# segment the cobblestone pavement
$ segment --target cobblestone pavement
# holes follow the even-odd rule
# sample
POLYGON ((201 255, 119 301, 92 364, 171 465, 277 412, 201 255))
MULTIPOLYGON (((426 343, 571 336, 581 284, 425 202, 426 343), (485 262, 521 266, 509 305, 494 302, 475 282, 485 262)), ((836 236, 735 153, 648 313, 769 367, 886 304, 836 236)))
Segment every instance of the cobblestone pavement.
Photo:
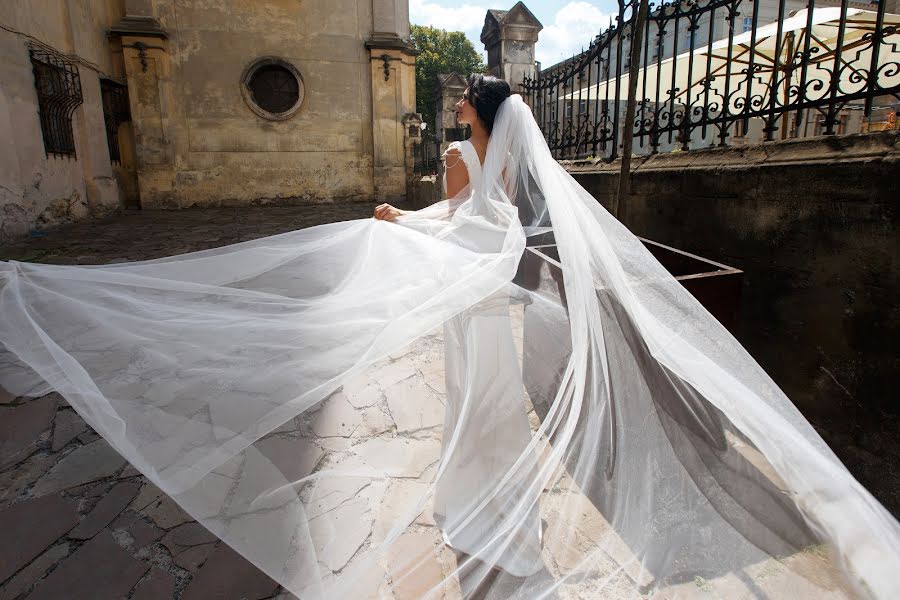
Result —
MULTIPOLYGON (((57 393, 36 399, 14 398, 0 390, 0 600, 119 600, 294 599, 273 581, 198 524, 99 438, 57 393)), ((287 422, 269 435, 290 437, 300 432, 315 443, 315 469, 383 457, 409 456, 406 473, 391 482, 370 486, 363 495, 349 489, 351 498, 333 494, 316 505, 321 514, 359 527, 322 553, 322 565, 335 572, 347 568, 368 545, 381 539, 406 502, 431 481, 439 458, 445 394, 441 335, 435 332, 418 340, 407 350, 359 375, 310 413, 287 422)), ((128 213, 106 221, 68 227, 0 249, 0 258, 73 264, 145 259, 213 247, 322 223, 371 215, 373 204, 306 207, 272 207, 128 213)), ((821 556, 812 551, 788 558, 814 581, 832 582, 813 592, 806 577, 795 583, 780 561, 749 565, 745 572, 711 581, 687 582, 670 591, 682 598, 734 598, 767 596, 786 582, 797 592, 793 597, 839 598, 839 589, 821 556)), ((402 557, 430 557, 428 563, 391 592, 382 587, 361 592, 359 599, 413 600, 432 588, 456 569, 456 556, 444 546, 428 507, 391 549, 392 562, 378 563, 382 573, 394 578, 402 557)), ((576 523, 562 522, 551 494, 540 507, 548 527, 575 531, 570 540, 592 540, 609 532, 609 525, 585 497, 583 519, 576 523)), ((639 575, 626 545, 608 545, 610 579, 621 576, 621 587, 604 592, 630 596, 639 575)), ((583 548, 560 545, 549 536, 543 552, 549 575, 558 579, 576 565, 583 548)), ((593 598, 589 589, 561 589, 558 598, 593 598)), ((522 307, 512 310, 515 336, 521 351, 522 307)), ((451 581, 439 594, 445 600, 460 598, 451 581)), ((503 574, 493 589, 503 596, 503 574)), ((537 426, 537 415, 530 411, 532 425, 537 426)))
POLYGON ((107 219, 64 226, 47 231, 43 237, 31 237, 0 247, 0 259, 61 264, 93 264, 150 259, 236 243, 302 228, 333 222, 370 217, 377 203, 361 202, 302 206, 259 206, 207 209, 188 209, 176 211, 128 211, 107 219))
MULTIPOLYGON (((0 553, 0 600, 28 599, 130 599, 135 600, 232 598, 236 599, 289 598, 274 582, 199 525, 129 465, 85 424, 57 393, 34 400, 16 399, 0 390, 0 529, 3 540, 0 553)), ((107 219, 60 227, 0 248, 0 259, 61 264, 95 264, 148 259, 210 248, 330 222, 370 217, 375 202, 294 207, 251 207, 170 211, 130 211, 107 219)))

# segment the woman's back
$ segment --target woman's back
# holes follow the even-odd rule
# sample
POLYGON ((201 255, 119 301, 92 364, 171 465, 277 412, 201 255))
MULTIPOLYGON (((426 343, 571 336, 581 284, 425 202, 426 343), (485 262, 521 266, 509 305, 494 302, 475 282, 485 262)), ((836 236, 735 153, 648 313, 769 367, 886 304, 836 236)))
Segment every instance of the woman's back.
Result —
POLYGON ((445 169, 445 190, 448 198, 454 198, 468 182, 471 191, 477 189, 481 186, 483 180, 482 173, 482 160, 473 143, 469 140, 452 142, 444 153, 445 169), (460 172, 464 167, 465 173, 460 172))

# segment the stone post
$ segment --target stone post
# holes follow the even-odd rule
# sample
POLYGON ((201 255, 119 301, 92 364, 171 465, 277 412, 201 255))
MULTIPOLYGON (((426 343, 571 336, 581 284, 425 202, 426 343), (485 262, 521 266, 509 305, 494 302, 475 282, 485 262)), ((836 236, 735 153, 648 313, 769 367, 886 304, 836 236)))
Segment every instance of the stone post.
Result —
POLYGON ((491 9, 487 11, 483 28, 480 38, 488 54, 488 73, 507 81, 515 94, 521 92, 521 84, 524 77, 536 77, 535 60, 535 45, 543 26, 520 0, 508 11, 491 9))

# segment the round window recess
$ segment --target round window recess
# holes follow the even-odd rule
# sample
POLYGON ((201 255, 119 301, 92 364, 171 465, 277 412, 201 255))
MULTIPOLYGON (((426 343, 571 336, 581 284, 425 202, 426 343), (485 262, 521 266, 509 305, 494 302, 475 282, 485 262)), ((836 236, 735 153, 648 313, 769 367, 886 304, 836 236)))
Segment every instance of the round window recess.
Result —
POLYGON ((246 103, 257 115, 270 120, 284 120, 289 118, 301 107, 304 97, 304 88, 300 74, 295 67, 286 61, 273 57, 264 57, 253 62, 245 71, 242 77, 241 90, 246 103))

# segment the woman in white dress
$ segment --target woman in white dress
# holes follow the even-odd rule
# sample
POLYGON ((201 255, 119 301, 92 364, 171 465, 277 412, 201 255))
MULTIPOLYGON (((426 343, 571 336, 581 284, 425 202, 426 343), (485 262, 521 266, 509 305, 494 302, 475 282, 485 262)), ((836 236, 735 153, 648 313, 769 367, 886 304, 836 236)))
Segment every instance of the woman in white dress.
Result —
MULTIPOLYGON (((447 463, 436 483, 434 499, 434 516, 449 546, 470 556, 484 551, 497 525, 520 495, 512 485, 502 494, 490 497, 491 483, 500 480, 524 452, 533 436, 526 413, 522 376, 512 332, 509 310, 510 293, 505 288, 448 320, 444 325, 446 401, 442 448, 447 463)), ((443 155, 446 198, 457 198, 468 189, 482 189, 482 168, 497 110, 511 94, 507 81, 474 74, 456 107, 457 122, 472 127, 469 140, 451 143, 443 155)), ((513 575, 526 576, 541 570, 541 532, 538 506, 530 508, 527 525, 517 528, 517 535, 497 558, 496 566, 513 575)), ((375 209, 374 218, 391 221, 407 212, 383 203, 375 209)))

